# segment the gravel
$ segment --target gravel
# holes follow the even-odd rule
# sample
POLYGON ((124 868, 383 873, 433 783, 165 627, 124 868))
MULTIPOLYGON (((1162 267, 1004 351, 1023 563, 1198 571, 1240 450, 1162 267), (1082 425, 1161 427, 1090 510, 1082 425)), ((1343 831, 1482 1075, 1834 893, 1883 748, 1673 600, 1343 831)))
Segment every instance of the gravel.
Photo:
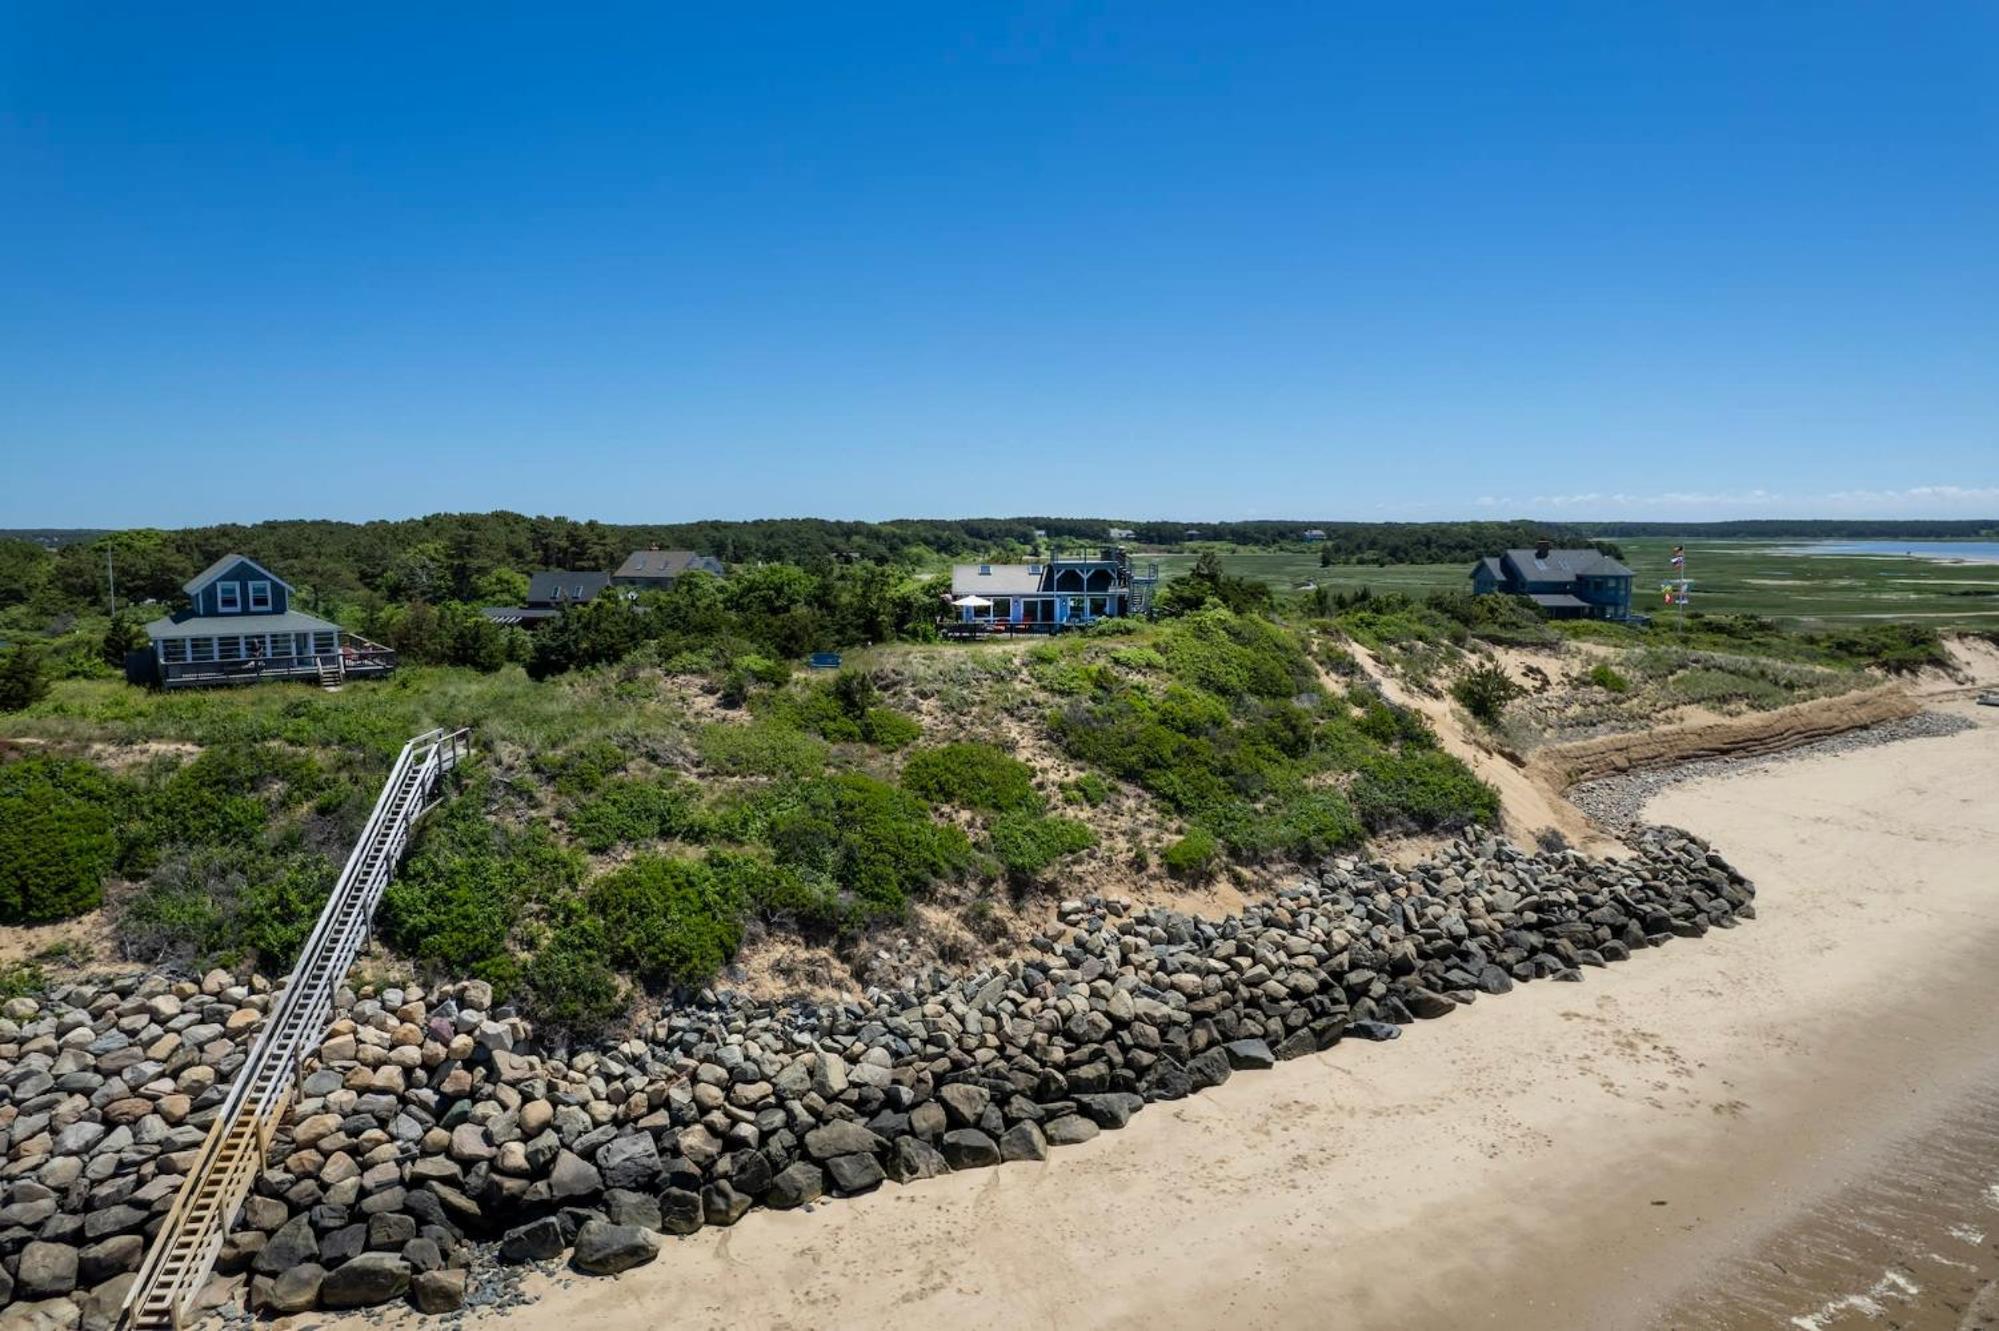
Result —
POLYGON ((1678 765, 1644 769, 1580 783, 1567 790, 1566 799, 1611 828, 1624 829, 1640 823, 1644 806, 1653 796, 1674 785, 1811 758, 1846 753, 1911 739, 1944 737, 1975 728, 1975 722, 1954 714, 1926 711, 1911 717, 1845 733, 1780 752, 1759 755, 1705 759, 1678 765))

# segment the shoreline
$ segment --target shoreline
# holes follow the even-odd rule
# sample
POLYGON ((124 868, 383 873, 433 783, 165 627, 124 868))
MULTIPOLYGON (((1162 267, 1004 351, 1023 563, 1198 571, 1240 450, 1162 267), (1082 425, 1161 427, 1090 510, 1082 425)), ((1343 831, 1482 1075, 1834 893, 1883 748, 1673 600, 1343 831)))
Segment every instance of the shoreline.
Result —
MULTIPOLYGON (((1589 975, 1584 985, 1533 984, 1440 1022, 1416 1024, 1392 1050, 1350 1042, 1138 1116, 1126 1131, 1054 1153, 1047 1162, 950 1175, 805 1212, 772 1213, 666 1244, 657 1263, 606 1281, 528 1276, 533 1303, 482 1320, 537 1331, 582 1319, 610 1331, 654 1325, 904 1326, 948 1318, 962 1326, 1268 1326, 1335 1321, 1355 1327, 1650 1328, 1714 1292, 1742 1260, 1841 1189, 1855 1187, 1999 1075, 1999 980, 1987 958, 1999 935, 1999 892, 1977 870, 1999 858, 1999 822, 1978 795, 1999 754, 1999 726, 1780 764, 1676 786, 1653 799, 1647 815, 1701 833, 1759 884, 1759 920, 1589 975)), ((1701 1303, 1704 1326, 1771 1325, 1761 1321, 1701 1303)))

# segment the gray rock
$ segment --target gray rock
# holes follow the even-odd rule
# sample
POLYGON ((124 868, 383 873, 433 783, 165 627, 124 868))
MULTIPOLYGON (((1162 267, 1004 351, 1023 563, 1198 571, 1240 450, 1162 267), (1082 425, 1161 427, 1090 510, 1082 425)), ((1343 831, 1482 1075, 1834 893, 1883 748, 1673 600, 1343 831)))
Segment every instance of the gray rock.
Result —
POLYGON ((318 1241, 312 1229, 309 1215, 301 1214, 286 1222, 265 1244, 253 1259, 252 1268, 256 1273, 274 1276, 295 1265, 316 1261, 320 1254, 318 1241))
POLYGON ((1047 1158, 1048 1142, 1040 1126, 1033 1122, 1024 1120, 1011 1126, 999 1139, 999 1149, 1003 1161, 1041 1161, 1047 1158))
POLYGON ((799 1160, 778 1172, 764 1200, 767 1205, 777 1209, 790 1209, 815 1201, 825 1194, 825 1174, 816 1166, 799 1160))
POLYGON ((1052 1146, 1076 1145, 1090 1140, 1099 1135, 1100 1130, 1096 1123, 1081 1115, 1071 1114, 1055 1118, 1043 1126, 1045 1140, 1052 1146))
POLYGON ((550 1216, 539 1218, 508 1231, 503 1235, 498 1251, 499 1258, 503 1263, 515 1264, 548 1259, 559 1255, 566 1245, 561 1224, 557 1218, 550 1216))
POLYGON ((558 1201, 592 1197, 603 1191, 604 1183, 602 1176, 596 1168, 573 1153, 563 1149, 556 1157, 549 1179, 552 1194, 558 1201))
POLYGON ((897 1138, 889 1153, 885 1168, 886 1175, 900 1184, 940 1176, 949 1172, 949 1166, 943 1157, 935 1148, 919 1138, 908 1136, 897 1138))
POLYGON ((656 1185, 664 1169, 652 1137, 645 1133, 630 1133, 613 1139, 598 1149, 593 1162, 605 1187, 614 1189, 647 1190, 656 1185))
POLYGON ((1266 1042, 1260 1039, 1243 1039, 1229 1042, 1223 1047, 1231 1069, 1267 1070, 1274 1067, 1276 1059, 1266 1042))
POLYGON ((21 1251, 15 1273, 16 1297, 25 1300, 47 1299, 65 1295, 76 1288, 79 1268, 79 1254, 77 1249, 63 1244, 34 1240, 27 1243, 21 1251))
POLYGON ((806 1132, 804 1142, 807 1153, 814 1159, 822 1162, 837 1156, 874 1153, 884 1149, 886 1144, 881 1137, 861 1124, 846 1120, 836 1120, 806 1132))
POLYGON ((593 1218, 582 1225, 576 1237, 571 1264, 578 1270, 591 1275, 611 1275, 649 1263, 658 1256, 657 1242, 644 1230, 636 1226, 615 1224, 593 1218))
MULTIPOLYGON (((721 1180, 704 1188, 701 1194, 703 1217, 708 1225, 731 1226, 748 1211, 753 1203, 751 1196, 739 1191, 727 1180, 721 1180)), ((873 1157, 860 1157, 871 1161, 873 1157)))
POLYGON ((396 1255, 380 1252, 368 1252, 327 1273, 320 1286, 320 1302, 325 1308, 333 1310, 376 1306, 402 1297, 409 1290, 413 1274, 409 1264, 396 1255))
POLYGON ((462 1308, 466 1299, 467 1272, 463 1270, 440 1269, 420 1272, 413 1279, 410 1299, 418 1311, 429 1314, 447 1313, 462 1308))
POLYGON ((316 1263, 304 1262, 288 1268, 265 1280, 260 1281, 256 1287, 260 1292, 260 1310, 279 1315, 288 1315, 306 1312, 316 1307, 326 1271, 316 1263))
POLYGON ((835 1191, 845 1195, 865 1193, 879 1186, 885 1176, 882 1166, 871 1153, 831 1157, 823 1163, 835 1191))
POLYGON ((659 1202, 653 1197, 644 1193, 621 1188, 613 1188, 606 1191, 602 1206, 605 1217, 615 1224, 629 1225, 656 1231, 662 1229, 662 1212, 659 1202))
POLYGON ((991 1137, 978 1129, 962 1128, 947 1132, 940 1142, 939 1151, 952 1169, 959 1170, 992 1166, 1001 1163, 1001 1155, 998 1147, 991 1137))
POLYGON ((688 1189, 668 1188, 659 1195, 659 1205, 662 1218, 659 1228, 665 1233, 682 1235, 691 1234, 699 1230, 704 1222, 704 1204, 701 1195, 688 1189))

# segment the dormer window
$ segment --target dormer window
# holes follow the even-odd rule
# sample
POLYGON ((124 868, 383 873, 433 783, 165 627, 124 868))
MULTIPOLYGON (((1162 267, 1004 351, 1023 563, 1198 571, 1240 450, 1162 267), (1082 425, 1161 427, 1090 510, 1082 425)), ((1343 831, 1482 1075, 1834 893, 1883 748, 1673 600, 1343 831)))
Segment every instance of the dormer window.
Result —
POLYGON ((240 613, 242 609, 241 596, 241 584, 233 581, 215 583, 217 612, 221 614, 229 614, 240 613))
POLYGON ((979 567, 979 572, 980 576, 990 576, 992 571, 991 565, 982 563, 979 567))
POLYGON ((258 580, 249 583, 249 607, 252 612, 269 612, 272 608, 272 594, 271 585, 268 581, 258 580))

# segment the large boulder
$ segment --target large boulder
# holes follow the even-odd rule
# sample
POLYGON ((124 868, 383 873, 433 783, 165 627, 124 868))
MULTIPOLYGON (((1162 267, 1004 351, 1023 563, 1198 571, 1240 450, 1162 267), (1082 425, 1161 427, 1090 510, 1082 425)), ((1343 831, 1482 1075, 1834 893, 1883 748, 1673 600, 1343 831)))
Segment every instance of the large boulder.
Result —
POLYGON ((1001 1156, 998 1146, 986 1133, 977 1129, 961 1128, 946 1133, 940 1144, 940 1153, 954 1170, 985 1167, 1000 1164, 1001 1156))
POLYGON ((818 1167, 800 1160, 788 1166, 776 1175, 765 1198, 766 1204, 776 1209, 789 1209, 810 1203, 825 1195, 825 1176, 818 1167))
POLYGON ((302 1262, 266 1280, 261 1279, 254 1285, 260 1296, 259 1309, 279 1316, 307 1312, 316 1306, 326 1271, 316 1263, 302 1262))
POLYGON ((612 1139, 600 1148, 593 1159, 605 1188, 641 1191, 652 1189, 660 1179, 663 1169, 653 1138, 645 1132, 633 1132, 612 1139))
POLYGON ((22 1249, 15 1274, 16 1298, 26 1301, 52 1298, 68 1294, 77 1287, 79 1256, 77 1249, 64 1244, 35 1240, 27 1243, 22 1249))
POLYGON ((465 1301, 467 1272, 461 1269, 441 1269, 421 1272, 412 1280, 411 1301, 418 1311, 429 1314, 447 1313, 461 1308, 465 1301))
POLYGON ((369 1251, 329 1272, 321 1283, 320 1300, 322 1307, 333 1310, 376 1306, 400 1298, 409 1291, 412 1278, 411 1266, 398 1255, 369 1251))
POLYGON ((879 1186, 885 1176, 882 1166, 872 1154, 856 1154, 832 1157, 826 1161, 824 1166, 836 1191, 846 1195, 865 1193, 879 1186))
POLYGON ((566 1245, 560 1220, 552 1216, 545 1216, 507 1231, 502 1237, 498 1252, 501 1262, 512 1264, 543 1260, 558 1256, 566 1245))
POLYGON ((591 1275, 612 1275, 653 1261, 657 1255, 657 1242, 644 1230, 636 1226, 615 1224, 593 1218, 582 1225, 577 1233, 572 1260, 575 1269, 591 1275))
POLYGON ((296 1265, 316 1261, 320 1255, 319 1244, 312 1228, 309 1214, 301 1214, 288 1221, 277 1230, 257 1253, 252 1262, 252 1269, 259 1274, 275 1276, 296 1265))
POLYGON ((822 1162, 840 1156, 877 1153, 887 1145, 880 1136, 866 1127, 850 1120, 835 1120, 806 1132, 804 1140, 806 1151, 814 1159, 822 1162))
POLYGON ((942 1155, 926 1141, 911 1136, 897 1137, 884 1168, 887 1176, 899 1183, 907 1183, 922 1179, 937 1177, 949 1172, 949 1166, 942 1155))

